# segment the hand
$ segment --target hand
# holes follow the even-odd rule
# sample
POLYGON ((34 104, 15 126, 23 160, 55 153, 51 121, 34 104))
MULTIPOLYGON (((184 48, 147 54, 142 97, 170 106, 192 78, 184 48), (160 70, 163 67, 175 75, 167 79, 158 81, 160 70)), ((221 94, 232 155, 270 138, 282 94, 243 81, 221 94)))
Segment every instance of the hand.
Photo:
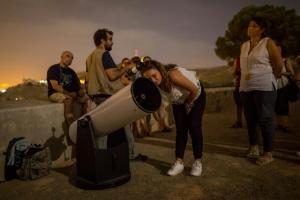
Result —
POLYGON ((123 74, 120 79, 122 84, 125 86, 126 86, 131 83, 130 77, 126 74, 123 74))
POLYGON ((194 104, 192 103, 187 103, 186 105, 185 103, 186 114, 189 114, 194 104))
POLYGON ((289 76, 293 75, 289 72, 284 72, 282 73, 281 74, 281 75, 285 76, 289 76))
POLYGON ((84 90, 82 89, 81 88, 78 92, 78 95, 81 97, 83 97, 85 94, 84 90))
POLYGON ((78 98, 77 97, 77 93, 75 92, 69 92, 68 95, 72 97, 74 99, 78 98))

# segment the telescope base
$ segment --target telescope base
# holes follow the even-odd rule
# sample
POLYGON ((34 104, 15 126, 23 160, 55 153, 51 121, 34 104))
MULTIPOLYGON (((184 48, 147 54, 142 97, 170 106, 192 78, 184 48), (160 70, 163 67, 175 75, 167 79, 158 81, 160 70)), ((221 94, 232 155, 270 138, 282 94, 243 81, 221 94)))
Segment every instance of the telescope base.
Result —
POLYGON ((130 180, 131 176, 129 165, 129 154, 128 145, 124 129, 122 128, 108 135, 107 136, 107 149, 99 149, 96 144, 95 139, 95 135, 93 127, 91 121, 88 116, 78 121, 77 126, 77 143, 76 154, 77 164, 76 162, 77 172, 76 183, 78 187, 85 189, 101 189, 118 186, 130 180))
POLYGON ((114 179, 111 179, 111 180, 98 183, 95 183, 77 176, 76 179, 76 183, 79 188, 86 189, 92 189, 90 190, 99 189, 104 189, 119 186, 129 181, 131 177, 131 175, 129 174, 125 174, 127 175, 124 175, 114 179))

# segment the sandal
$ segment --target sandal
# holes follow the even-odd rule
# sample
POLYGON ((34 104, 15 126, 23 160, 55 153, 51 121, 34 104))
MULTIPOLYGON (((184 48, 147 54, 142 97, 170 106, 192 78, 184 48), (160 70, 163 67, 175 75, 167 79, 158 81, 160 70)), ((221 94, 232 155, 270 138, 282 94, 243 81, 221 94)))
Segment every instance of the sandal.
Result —
POLYGON ((234 123, 231 127, 232 128, 242 128, 243 127, 242 122, 238 122, 238 121, 234 123))
POLYGON ((249 149, 247 154, 246 155, 247 158, 251 159, 255 159, 259 158, 260 154, 258 149, 249 149))
POLYGON ((259 165, 265 165, 274 161, 273 157, 262 157, 264 156, 261 157, 256 160, 256 164, 259 165))
POLYGON ((287 127, 282 127, 281 130, 283 133, 292 133, 292 131, 287 127))
POLYGON ((166 127, 162 129, 161 128, 160 132, 171 132, 172 130, 172 128, 168 127, 166 127))

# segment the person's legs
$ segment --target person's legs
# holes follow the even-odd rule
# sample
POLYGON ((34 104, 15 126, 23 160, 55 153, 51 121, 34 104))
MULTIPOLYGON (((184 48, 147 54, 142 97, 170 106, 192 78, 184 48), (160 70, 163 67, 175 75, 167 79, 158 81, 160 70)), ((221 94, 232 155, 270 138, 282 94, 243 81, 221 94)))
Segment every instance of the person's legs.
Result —
POLYGON ((272 155, 273 143, 275 131, 274 121, 273 120, 274 114, 274 110, 276 99, 276 91, 259 91, 255 92, 255 100, 256 102, 258 115, 259 125, 260 126, 263 140, 263 148, 264 152, 262 156, 258 161, 257 159, 257 164, 266 164, 272 161, 273 160, 272 155))
POLYGON ((151 134, 149 129, 147 125, 146 118, 147 117, 144 117, 140 119, 141 126, 143 134, 143 135, 147 135, 150 136, 151 134))
MULTIPOLYGON (((98 148, 99 149, 107 149, 107 142, 108 136, 104 135, 106 136, 99 136, 95 137, 95 141, 98 148)), ((107 97, 95 96, 97 97, 93 97, 92 100, 97 106, 98 106, 105 101, 108 97, 107 97)))
POLYGON ((64 116, 66 121, 68 125, 68 126, 74 121, 73 106, 73 98, 67 95, 60 93, 56 92, 58 93, 54 93, 48 98, 53 102, 60 103, 64 103, 64 116))
POLYGON ((140 138, 144 137, 141 135, 140 136, 140 132, 138 128, 138 120, 134 122, 133 121, 131 125, 132 129, 131 129, 135 137, 140 138))
POLYGON ((188 137, 188 118, 185 109, 185 105, 183 104, 179 105, 173 105, 174 116, 176 127, 176 147, 175 152, 176 158, 178 158, 183 159, 187 141, 188 137))
POLYGON ((290 131, 288 126, 289 126, 288 122, 289 108, 289 102, 287 98, 286 91, 286 87, 277 90, 277 96, 275 105, 276 121, 277 129, 282 131, 284 132, 288 132, 290 131))
POLYGON ((128 144, 129 154, 129 159, 132 160, 141 161, 145 161, 149 158, 147 156, 140 154, 137 153, 135 147, 135 141, 130 125, 126 125, 124 128, 128 144))
POLYGON ((174 176, 179 174, 183 171, 184 167, 183 162, 184 152, 185 150, 188 137, 188 124, 187 119, 188 121, 187 115, 185 110, 185 106, 186 105, 183 104, 179 105, 173 105, 174 116, 176 127, 176 147, 175 151, 176 161, 168 171, 167 174, 171 176, 174 176))
POLYGON ((83 106, 83 110, 82 113, 85 114, 89 112, 90 110, 91 112, 91 102, 90 98, 86 95, 82 97, 81 96, 79 100, 81 104, 82 102, 83 106))
POLYGON ((63 102, 67 96, 67 95, 61 93, 55 92, 57 93, 53 93, 53 94, 49 96, 49 100, 56 103, 63 103, 63 102))
POLYGON ((74 117, 73 110, 72 112, 73 106, 73 98, 68 96, 66 96, 66 98, 64 100, 64 108, 65 118, 68 124, 69 127, 74 120, 75 120, 74 117))
POLYGON ((233 92, 233 96, 236 107, 236 122, 230 127, 235 128, 241 128, 242 126, 242 113, 243 109, 241 97, 240 93, 237 88, 233 92))
POLYGON ((258 135, 257 130, 258 122, 257 115, 256 106, 254 98, 254 92, 250 91, 252 92, 241 92, 241 97, 243 102, 245 119, 246 119, 248 132, 249 148, 249 152, 247 153, 247 157, 251 158, 255 158, 259 156, 258 143, 258 135))
POLYGON ((162 102, 160 107, 158 111, 157 110, 158 120, 157 120, 160 124, 160 128, 162 132, 166 132, 171 131, 171 127, 169 125, 169 116, 170 112, 168 108, 170 105, 168 98, 165 94, 162 94, 162 102))
POLYGON ((136 131, 136 136, 139 138, 141 138, 145 136, 144 133, 146 132, 142 129, 144 128, 142 124, 142 119, 140 119, 138 120, 133 123, 134 128, 132 129, 136 131))
MULTIPOLYGON (((64 115, 67 127, 75 120, 73 112, 73 98, 67 95, 60 93, 57 92, 57 93, 52 94, 49 98, 52 102, 59 103, 63 103, 64 105, 64 115)), ((68 145, 73 144, 72 140, 71 140, 69 135, 67 131, 66 138, 68 145)))
POLYGON ((124 128, 128 144, 129 150, 129 159, 134 159, 137 155, 135 151, 134 138, 133 134, 131 130, 130 125, 126 125, 124 128))
POLYGON ((146 119, 146 125, 148 128, 150 135, 152 131, 151 120, 151 114, 149 114, 145 117, 146 119))
POLYGON ((164 133, 165 132, 171 131, 171 129, 168 122, 169 121, 168 116, 169 114, 166 108, 167 108, 168 104, 165 99, 162 99, 162 104, 158 111, 158 114, 160 119, 161 125, 160 123, 161 129, 164 133))
POLYGON ((243 104, 240 102, 237 106, 237 123, 238 121, 242 128, 242 123, 243 125, 242 120, 243 108, 243 104))
POLYGON ((202 163, 201 163, 203 147, 203 143, 202 124, 202 119, 205 107, 206 101, 206 97, 204 89, 202 89, 202 92, 198 99, 195 102, 193 107, 190 112, 188 117, 189 119, 189 132, 191 136, 192 142, 193 152, 195 160, 192 166, 192 168, 190 174, 194 176, 200 176, 202 173, 202 163))
POLYGON ((286 115, 276 115, 276 126, 275 126, 277 130, 281 131, 285 133, 288 133, 292 131, 289 128, 289 117, 286 115))
POLYGON ((283 126, 282 131, 286 133, 291 132, 291 130, 289 128, 289 118, 287 115, 283 116, 282 117, 282 128, 283 126))
POLYGON ((159 109, 159 110, 153 113, 154 119, 158 122, 159 128, 159 130, 163 132, 167 132, 171 131, 171 129, 168 124, 168 117, 164 107, 163 104, 162 104, 159 109))
POLYGON ((191 134, 192 143, 194 158, 197 159, 202 159, 203 143, 202 124, 202 120, 205 107, 206 103, 206 96, 204 90, 202 90, 202 94, 199 97, 195 102, 193 107, 190 112, 188 116, 189 130, 190 136, 191 134))

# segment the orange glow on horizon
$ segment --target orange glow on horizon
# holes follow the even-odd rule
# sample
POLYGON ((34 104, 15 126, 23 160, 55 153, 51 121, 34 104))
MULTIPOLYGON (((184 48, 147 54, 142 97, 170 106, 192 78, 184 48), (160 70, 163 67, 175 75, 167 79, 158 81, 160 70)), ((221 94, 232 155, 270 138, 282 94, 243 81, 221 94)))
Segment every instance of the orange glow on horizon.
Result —
POLYGON ((1 89, 6 89, 11 86, 12 85, 10 85, 7 83, 0 83, 0 89, 3 90, 1 89))

